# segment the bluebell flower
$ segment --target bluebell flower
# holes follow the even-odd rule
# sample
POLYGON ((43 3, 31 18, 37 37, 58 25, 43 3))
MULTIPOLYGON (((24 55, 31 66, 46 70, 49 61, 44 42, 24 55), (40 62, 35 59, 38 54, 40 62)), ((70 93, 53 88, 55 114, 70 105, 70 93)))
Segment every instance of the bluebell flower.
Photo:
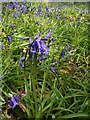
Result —
POLYGON ((32 53, 38 54, 36 53, 39 52, 40 46, 39 32, 36 36, 35 36, 33 43, 30 39, 29 42, 30 40, 29 44, 31 44, 32 53))
POLYGON ((23 93, 21 94, 19 95, 21 96, 27 96, 27 95, 23 93))
POLYGON ((23 68, 24 68, 24 63, 23 65, 22 61, 20 61, 20 67, 23 68))
POLYGON ((11 97, 9 100, 10 109, 11 107, 12 109, 16 107, 16 104, 17 106, 20 101, 20 96, 14 96, 15 97, 11 97))
POLYGON ((39 33, 37 34, 36 35, 34 39, 35 40, 39 38, 40 34, 39 33))
POLYGON ((65 54, 65 52, 66 51, 62 50, 61 55, 62 58, 64 58, 65 54))
POLYGON ((2 74, 0 74, 0 80, 2 78, 2 74))
POLYGON ((0 7, 0 13, 2 13, 2 7, 0 7))
POLYGON ((48 38, 52 36, 52 32, 50 30, 50 32, 46 34, 46 38, 48 38))
POLYGON ((56 11, 56 12, 60 12, 59 8, 57 6, 56 11))
POLYGON ((21 10, 17 10, 16 13, 18 16, 21 12, 21 10))
POLYGON ((22 11, 17 9, 16 13, 12 16, 16 19, 18 16, 22 11))
POLYGON ((35 37, 33 42, 30 37, 29 40, 29 59, 32 60, 34 59, 34 54, 36 54, 40 53, 39 56, 40 54, 40 58, 38 58, 38 61, 40 61, 44 59, 44 57, 45 59, 47 54, 48 54, 49 49, 46 45, 46 42, 47 38, 41 38, 40 40, 39 36, 39 32, 35 37))
POLYGON ((58 61, 56 61, 52 63, 52 66, 56 66, 54 65, 58 64, 58 61))
POLYGON ((56 15, 56 20, 60 20, 61 19, 57 16, 56 15))
POLYGON ((24 56, 20 58, 20 61, 25 60, 25 56, 24 56))
POLYGON ((29 52, 29 59, 32 60, 34 59, 33 53, 31 52, 29 52))
POLYGON ((7 4, 7 6, 10 10, 10 8, 13 9, 13 4, 7 4))
POLYGON ((54 40, 53 36, 51 40, 53 41, 54 40))
POLYGON ((45 43, 46 45, 47 38, 41 38, 41 41, 45 43))
POLYGON ((17 6, 17 2, 13 2, 13 9, 17 8, 15 9, 19 8, 17 6))
POLYGON ((8 2, 12 2, 12 0, 8 0, 8 2))
POLYGON ((14 109, 19 103, 22 96, 26 96, 26 94, 19 94, 21 95, 14 96, 9 98, 8 103, 9 101, 10 108, 14 109))
POLYGON ((27 11, 27 7, 22 4, 21 6, 22 12, 23 13, 25 14, 27 11))
POLYGON ((14 29, 15 25, 13 24, 12 23, 11 28, 14 29))
POLYGON ((0 49, 4 49, 4 45, 2 43, 0 46, 0 49))
POLYGON ((73 46, 71 44, 70 46, 66 46, 63 50, 63 51, 67 51, 66 52, 71 50, 72 48, 73 50, 73 46))
POLYGON ((72 22, 74 20, 71 16, 70 21, 72 22))
POLYGON ((13 36, 9 35, 8 35, 7 39, 8 37, 8 42, 11 42, 12 41, 12 37, 13 36))
POLYGON ((46 58, 47 57, 43 54, 42 53, 40 58, 38 58, 38 62, 39 62, 46 58))
POLYGON ((40 52, 43 54, 47 55, 48 53, 49 47, 48 49, 45 43, 41 41, 40 44, 40 52))
POLYGON ((35 23, 39 26, 40 26, 40 23, 38 22, 35 23))
POLYGON ((46 12, 49 12, 49 9, 46 5, 46 12))
POLYGON ((12 32, 11 35, 14 35, 14 32, 12 32))
POLYGON ((42 14, 42 6, 39 6, 37 14, 39 15, 42 14))
POLYGON ((3 19, 0 15, 0 21, 4 20, 3 19))
POLYGON ((20 67, 23 68, 24 68, 24 65, 22 61, 25 60, 25 56, 24 56, 20 58, 20 67))
POLYGON ((40 41, 38 39, 34 41, 31 46, 32 50, 32 53, 37 54, 39 52, 40 46, 40 41))
POLYGON ((16 12, 13 16, 15 20, 18 16, 18 15, 16 12))
POLYGON ((50 67, 50 69, 52 73, 56 74, 55 70, 57 70, 57 68, 55 67, 50 67))
POLYGON ((72 49, 73 47, 71 44, 69 48, 72 49))
POLYGON ((70 50, 69 49, 69 47, 67 46, 63 49, 66 51, 70 50))
POLYGON ((59 63, 57 62, 59 61, 54 61, 56 62, 53 62, 50 68, 51 72, 55 74, 57 73, 54 71, 58 69, 54 66, 59 63))
POLYGON ((26 38, 21 38, 21 40, 28 40, 30 38, 28 37, 26 38))
POLYGON ((22 0, 23 4, 26 4, 26 1, 24 0, 22 0))

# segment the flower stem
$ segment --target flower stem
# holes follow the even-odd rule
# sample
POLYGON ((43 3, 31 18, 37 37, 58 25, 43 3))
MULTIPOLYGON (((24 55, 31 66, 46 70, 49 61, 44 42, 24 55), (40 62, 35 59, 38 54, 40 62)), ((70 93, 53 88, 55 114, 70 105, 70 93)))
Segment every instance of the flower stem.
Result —
POLYGON ((35 105, 35 118, 37 114, 37 96, 36 92, 37 80, 37 76, 36 63, 36 59, 35 57, 34 63, 32 65, 32 72, 31 70, 32 74, 31 72, 32 80, 32 84, 33 90, 33 94, 35 105))

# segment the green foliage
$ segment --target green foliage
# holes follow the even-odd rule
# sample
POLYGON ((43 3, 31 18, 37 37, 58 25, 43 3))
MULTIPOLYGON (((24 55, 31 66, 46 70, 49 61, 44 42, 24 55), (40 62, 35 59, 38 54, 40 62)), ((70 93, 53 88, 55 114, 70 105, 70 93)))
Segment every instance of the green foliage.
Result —
MULTIPOLYGON (((22 109, 19 107, 10 110, 17 116, 10 116, 13 117, 20 118, 24 117, 29 118, 39 118, 44 119, 53 118, 70 119, 68 118, 81 120, 82 118, 87 119, 90 115, 89 109, 90 109, 89 101, 90 84, 89 80, 90 76, 89 64, 88 43, 88 24, 87 24, 89 17, 87 10, 88 10, 88 4, 82 3, 74 3, 76 4, 68 3, 25 3, 27 4, 21 3, 18 4, 18 9, 21 9, 20 5, 24 4, 27 8, 27 12, 19 14, 15 19, 15 17, 17 9, 12 9, 4 6, 11 4, 9 3, 2 3, 2 20, 0 24, 2 31, 0 32, 1 36, 1 43, 0 44, 4 44, 4 48, 1 50, 0 48, 1 56, 0 65, 2 76, 3 74, 2 81, 2 87, 0 90, 2 92, 0 104, 2 110, 5 106, 8 110, 8 99, 10 95, 14 95, 18 94, 18 91, 23 90, 27 95, 26 97, 22 97, 21 102, 23 105, 22 109), (38 33, 40 33, 40 38, 45 37, 50 30, 52 30, 52 37, 47 40, 47 45, 49 45, 49 53, 46 59, 43 60, 38 63, 37 64, 35 60, 33 61, 28 60, 28 56, 25 52, 28 50, 28 46, 29 40, 22 40, 22 38, 26 38, 31 37, 33 41, 35 36, 38 33), (53 62, 58 61, 57 68, 55 74, 50 71, 50 68, 53 62), (25 68, 20 68, 20 59, 22 56, 26 56, 25 62, 25 68), (40 5, 42 5, 42 9, 43 13, 39 15, 37 13, 40 5), (8 35, 12 35, 12 41, 8 43, 8 35), (65 55, 63 58, 61 54, 64 49, 65 51, 65 55), (47 14, 46 9, 47 5, 50 11, 47 14), (13 29, 10 26, 14 24, 15 25, 13 29), (25 110, 23 114, 23 106, 25 110), (56 18, 58 15, 59 19, 56 18), (69 47, 72 46, 72 48, 69 47)), ((2 118, 6 117, 3 109, 2 118)))

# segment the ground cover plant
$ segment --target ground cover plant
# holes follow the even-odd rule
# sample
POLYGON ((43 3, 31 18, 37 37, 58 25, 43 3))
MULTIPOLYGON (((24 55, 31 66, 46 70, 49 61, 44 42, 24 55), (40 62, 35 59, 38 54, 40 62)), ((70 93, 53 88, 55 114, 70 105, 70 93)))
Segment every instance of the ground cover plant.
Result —
POLYGON ((90 111, 89 99, 90 85, 90 76, 89 61, 90 57, 88 49, 89 45, 88 37, 89 39, 88 30, 89 23, 88 4, 90 3, 47 3, 43 2, 39 3, 29 2, 2 2, 2 11, 0 25, 2 29, 0 32, 1 36, 0 47, 1 56, 0 61, 1 62, 0 67, 0 74, 1 86, 0 91, 1 90, 0 112, 2 112, 1 117, 3 119, 7 118, 12 120, 13 119, 17 120, 28 118, 26 119, 35 118, 39 118, 44 120, 50 118, 73 119, 80 120, 85 119, 89 119, 90 111))

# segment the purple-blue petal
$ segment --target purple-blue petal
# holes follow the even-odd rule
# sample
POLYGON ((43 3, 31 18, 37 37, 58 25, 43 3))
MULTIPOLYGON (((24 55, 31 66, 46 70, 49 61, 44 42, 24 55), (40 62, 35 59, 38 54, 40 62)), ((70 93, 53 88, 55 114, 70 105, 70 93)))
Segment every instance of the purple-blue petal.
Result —
POLYGON ((33 54, 31 51, 29 54, 29 59, 32 60, 34 59, 33 54))
POLYGON ((28 40, 30 38, 21 38, 21 40, 28 40))
POLYGON ((52 36, 52 32, 50 30, 50 32, 46 34, 46 38, 48 38, 52 36))
POLYGON ((56 18, 56 20, 59 20, 60 19, 57 15, 56 18))
POLYGON ((40 34, 38 34, 40 33, 36 34, 35 38, 34 39, 34 40, 38 39, 40 34))
POLYGON ((0 74, 0 80, 2 78, 2 74, 0 74))
POLYGON ((21 94, 21 96, 28 96, 25 94, 21 94))
POLYGON ((41 56, 42 57, 38 58, 38 62, 39 62, 46 58, 46 56, 45 55, 41 55, 41 56))
POLYGON ((11 28, 14 29, 15 25, 13 24, 12 23, 11 28))
POLYGON ((74 47, 71 45, 70 48, 71 49, 74 47))
POLYGON ((41 42, 42 41, 46 43, 47 38, 41 38, 41 42))
POLYGON ((46 5, 46 12, 49 12, 49 9, 46 5))
POLYGON ((29 45, 27 46, 31 47, 32 43, 33 43, 31 37, 29 37, 29 45))
POLYGON ((11 109, 12 107, 12 109, 15 108, 18 103, 15 99, 16 98, 12 97, 11 98, 9 104, 11 109))
POLYGON ((11 42, 12 40, 12 36, 9 35, 7 38, 8 38, 8 42, 11 42))
POLYGON ((56 66, 54 65, 58 64, 58 61, 56 61, 52 63, 52 66, 56 66))
POLYGON ((0 46, 0 49, 3 49, 4 47, 4 45, 2 43, 0 46))
POLYGON ((20 58, 20 61, 25 60, 25 56, 24 56, 20 58))
POLYGON ((57 68, 55 67, 50 67, 50 69, 52 73, 56 74, 55 70, 57 70, 57 68))
POLYGON ((61 55, 62 58, 64 58, 65 54, 65 52, 66 51, 62 50, 61 55))
POLYGON ((21 60, 20 63, 21 68, 24 68, 24 65, 21 60))

